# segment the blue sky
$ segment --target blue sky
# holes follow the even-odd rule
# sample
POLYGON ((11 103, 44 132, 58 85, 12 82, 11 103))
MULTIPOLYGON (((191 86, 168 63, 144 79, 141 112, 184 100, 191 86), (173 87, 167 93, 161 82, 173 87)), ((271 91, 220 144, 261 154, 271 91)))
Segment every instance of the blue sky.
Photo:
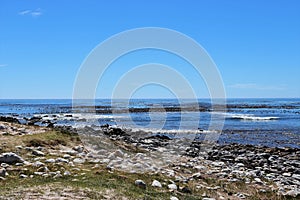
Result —
MULTIPOLYGON (((300 97, 300 1, 295 0, 283 1, 267 0, 263 1, 247 0, 223 1, 219 0, 179 1, 175 0, 157 1, 139 1, 135 0, 127 1, 71 1, 67 0, 59 1, 30 1, 0 0, 0 98, 71 98, 75 79, 81 64, 92 49, 110 36, 129 29, 144 27, 162 27, 176 30, 190 36, 206 49, 216 64, 222 76, 228 97, 300 97)), ((169 65, 184 75, 190 82, 199 97, 209 97, 203 81, 200 77, 195 76, 191 67, 179 58, 165 52, 144 50, 121 58, 111 66, 99 84, 97 94, 99 98, 108 97, 116 82, 124 73, 137 65, 150 62, 155 62, 169 65)), ((149 85, 136 92, 135 97, 174 97, 168 90, 154 85, 149 85)))

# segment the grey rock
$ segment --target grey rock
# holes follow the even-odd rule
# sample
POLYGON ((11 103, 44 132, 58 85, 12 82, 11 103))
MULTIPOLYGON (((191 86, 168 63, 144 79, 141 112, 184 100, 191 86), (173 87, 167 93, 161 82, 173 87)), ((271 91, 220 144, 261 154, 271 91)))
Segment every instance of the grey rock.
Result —
POLYGON ((73 163, 78 164, 83 164, 85 161, 85 159, 77 158, 76 157, 73 161, 73 163))
POLYGON ((63 176, 59 173, 58 173, 52 177, 54 178, 54 179, 62 177, 63 176))
POLYGON ((201 177, 201 173, 199 172, 195 173, 192 175, 192 178, 200 178, 201 177))
POLYGON ((6 169, 2 168, 4 169, 0 169, 0 176, 3 177, 7 176, 8 175, 6 169))
POLYGON ((5 168, 9 167, 9 164, 5 163, 1 163, 1 165, 0 166, 4 168, 5 168))
POLYGON ((286 172, 282 174, 283 176, 290 177, 291 175, 291 173, 286 172))
POLYGON ((37 150, 33 150, 32 153, 33 155, 38 156, 43 156, 46 154, 41 151, 37 150))
POLYGON ((44 174, 43 172, 34 172, 34 175, 39 175, 40 176, 44 174))
POLYGON ((241 193, 238 193, 234 195, 240 199, 245 199, 247 197, 245 195, 241 193))
POLYGON ((300 196, 300 189, 292 189, 294 190, 290 190, 283 195, 288 196, 297 197, 299 194, 300 196))
POLYGON ((7 128, 6 126, 2 125, 0 125, 0 130, 3 130, 7 128))
POLYGON ((20 178, 27 178, 28 176, 24 174, 20 174, 20 178))
POLYGON ((73 150, 77 151, 78 153, 82 153, 84 149, 84 147, 82 146, 76 146, 72 148, 74 149, 73 150))
POLYGON ((45 164, 43 162, 37 161, 34 163, 33 162, 33 166, 38 167, 45 166, 45 164))
POLYGON ((217 162, 219 161, 214 161, 216 162, 212 162, 211 164, 216 167, 220 167, 224 166, 225 163, 221 161, 217 162))
POLYGON ((6 163, 8 164, 23 163, 24 161, 25 160, 18 155, 14 153, 10 152, 8 153, 2 153, 0 156, 0 163, 6 163))
POLYGON ((56 160, 52 158, 45 160, 46 163, 55 163, 56 160))
POLYGON ((146 189, 146 183, 144 181, 140 180, 136 180, 135 182, 135 186, 136 184, 137 186, 142 188, 145 189, 146 189))
POLYGON ((254 178, 254 182, 258 184, 263 184, 263 183, 260 178, 254 178))
POLYGON ((67 163, 69 162, 69 160, 62 158, 58 158, 57 157, 56 162, 60 162, 67 163))
POLYGON ((156 187, 157 187, 161 188, 162 186, 160 182, 156 180, 154 180, 151 185, 151 186, 156 187))
POLYGON ((178 189, 176 184, 170 184, 169 183, 168 188, 172 190, 177 190, 178 189))
POLYGON ((179 200, 177 197, 173 196, 172 197, 171 195, 170 200, 179 200))
POLYGON ((296 180, 300 180, 300 174, 294 174, 293 173, 292 178, 298 179, 296 180))
POLYGON ((65 171, 63 175, 66 176, 70 176, 72 174, 68 171, 65 171))

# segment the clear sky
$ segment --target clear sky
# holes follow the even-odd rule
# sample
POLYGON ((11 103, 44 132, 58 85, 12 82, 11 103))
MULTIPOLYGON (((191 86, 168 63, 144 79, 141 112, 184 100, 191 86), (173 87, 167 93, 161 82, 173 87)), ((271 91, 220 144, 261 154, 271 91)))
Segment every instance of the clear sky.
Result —
MULTIPOLYGON (((115 34, 130 29, 144 27, 162 27, 176 30, 193 38, 206 49, 218 67, 223 79, 228 97, 300 97, 300 1, 296 0, 192 0, 182 1, 174 0, 153 0, 149 1, 135 0, 121 1, 87 0, 64 0, 60 1, 48 0, 32 0, 28 1, 6 0, 0 0, 0 98, 72 98, 74 80, 81 64, 90 51, 102 41, 115 34)), ((165 52, 145 50, 121 58, 111 66, 99 84, 97 94, 99 98, 108 97, 116 81, 127 71, 136 66, 144 63, 155 62, 169 65, 184 75, 195 89, 198 97, 208 97, 205 85, 199 78, 193 75, 193 70, 179 58, 165 52)), ((149 85, 136 93, 136 97, 173 97, 166 89, 149 85)))

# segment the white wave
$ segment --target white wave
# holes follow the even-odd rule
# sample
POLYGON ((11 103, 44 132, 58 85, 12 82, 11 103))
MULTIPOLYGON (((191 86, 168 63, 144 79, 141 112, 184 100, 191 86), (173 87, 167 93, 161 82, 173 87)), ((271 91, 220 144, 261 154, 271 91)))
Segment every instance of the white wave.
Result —
POLYGON ((82 120, 84 119, 88 121, 100 119, 109 119, 122 118, 122 116, 107 115, 103 115, 84 113, 67 113, 61 114, 63 113, 58 113, 56 114, 36 114, 33 116, 38 117, 42 117, 43 120, 49 120, 51 121, 56 119, 57 120, 82 120))
POLYGON ((237 115, 230 115, 229 118, 234 119, 246 120, 253 121, 263 121, 276 120, 280 118, 278 117, 272 116, 262 117, 251 115, 235 114, 237 115))
POLYGON ((209 133, 216 132, 218 131, 210 130, 206 130, 184 129, 176 129, 166 130, 162 129, 148 128, 130 128, 130 131, 135 132, 141 132, 139 131, 155 133, 166 134, 197 134, 202 133, 206 134, 209 133))
POLYGON ((264 121, 275 120, 279 119, 279 117, 273 116, 256 116, 252 114, 238 114, 222 112, 214 112, 211 114, 221 115, 225 116, 227 118, 231 119, 235 119, 254 121, 264 121))

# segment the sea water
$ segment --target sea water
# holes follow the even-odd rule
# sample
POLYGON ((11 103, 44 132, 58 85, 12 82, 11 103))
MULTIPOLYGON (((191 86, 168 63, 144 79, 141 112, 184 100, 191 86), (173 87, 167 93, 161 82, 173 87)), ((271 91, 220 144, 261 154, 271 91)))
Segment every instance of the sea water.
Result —
POLYGON ((9 116, 14 116, 24 123, 24 118, 30 118, 34 116, 42 117, 43 120, 54 120, 56 126, 64 125, 79 126, 91 126, 95 127, 107 124, 121 127, 133 130, 143 130, 148 132, 166 134, 173 136, 177 133, 186 134, 195 134, 197 139, 201 140, 201 135, 208 131, 212 122, 212 116, 221 116, 225 119, 218 142, 221 143, 236 143, 260 145, 279 147, 289 147, 300 148, 300 99, 292 98, 294 99, 227 99, 226 112, 222 111, 214 110, 210 99, 203 99, 193 100, 187 99, 183 100, 173 99, 142 99, 120 100, 100 99, 93 100, 94 105, 82 103, 74 105, 72 99, 4 99, 0 100, 0 115, 9 116))

